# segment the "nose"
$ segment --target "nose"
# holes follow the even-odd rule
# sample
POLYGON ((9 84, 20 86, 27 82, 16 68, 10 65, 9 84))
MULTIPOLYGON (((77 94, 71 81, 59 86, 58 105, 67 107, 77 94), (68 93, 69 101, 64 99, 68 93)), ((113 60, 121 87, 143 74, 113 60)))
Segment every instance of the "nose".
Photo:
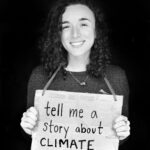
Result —
POLYGON ((75 38, 81 37, 80 36, 80 29, 78 27, 74 26, 73 28, 72 26, 72 37, 75 38))

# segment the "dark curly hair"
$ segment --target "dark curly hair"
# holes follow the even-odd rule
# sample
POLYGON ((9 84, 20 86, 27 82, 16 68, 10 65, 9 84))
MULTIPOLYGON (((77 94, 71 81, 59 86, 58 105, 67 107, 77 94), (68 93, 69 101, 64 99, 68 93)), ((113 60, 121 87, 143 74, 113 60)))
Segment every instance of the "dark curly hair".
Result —
POLYGON ((96 33, 96 38, 90 52, 90 62, 87 66, 87 70, 88 74, 92 76, 97 77, 101 76, 105 71, 105 67, 110 63, 110 56, 108 40, 108 30, 106 24, 104 20, 104 16, 102 11, 103 10, 96 7, 100 5, 94 4, 95 1, 89 0, 57 0, 57 1, 54 6, 50 9, 47 20, 45 24, 45 30, 42 38, 41 49, 42 51, 41 60, 45 70, 51 75, 58 67, 61 63, 65 67, 67 66, 68 62, 67 56, 67 52, 62 45, 61 40, 61 36, 60 36, 62 29, 61 25, 62 17, 63 13, 64 13, 67 6, 74 4, 81 4, 85 5, 90 8, 93 12, 95 16, 96 24, 95 23, 96 29, 95 27, 96 33))

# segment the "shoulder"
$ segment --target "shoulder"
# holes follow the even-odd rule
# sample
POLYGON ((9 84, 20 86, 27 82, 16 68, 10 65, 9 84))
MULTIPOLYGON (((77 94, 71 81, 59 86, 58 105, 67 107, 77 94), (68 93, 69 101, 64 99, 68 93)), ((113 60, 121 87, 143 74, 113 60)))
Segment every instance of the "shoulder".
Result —
POLYGON ((111 84, 117 92, 117 93, 121 94, 122 92, 125 93, 129 91, 128 82, 125 70, 119 66, 111 65, 110 65, 106 67, 106 76, 108 80, 109 80, 111 84))
POLYGON ((123 69, 119 66, 113 65, 108 65, 106 68, 106 75, 109 76, 118 78, 119 77, 125 76, 125 70, 123 69))
POLYGON ((41 65, 37 66, 32 70, 31 77, 33 75, 38 77, 43 76, 44 77, 45 76, 46 78, 47 74, 46 71, 45 71, 43 66, 41 65))
POLYGON ((48 75, 47 74, 42 66, 38 66, 34 68, 31 74, 28 82, 27 95, 27 100, 28 98, 27 103, 27 108, 28 108, 34 105, 34 99, 35 91, 38 89, 43 89, 48 79, 48 75))
POLYGON ((31 85, 35 84, 35 85, 39 84, 39 85, 43 84, 47 81, 48 77, 48 75, 44 69, 44 67, 40 65, 40 66, 35 67, 32 72, 29 79, 29 84, 33 84, 31 85))
POLYGON ((123 97, 123 102, 122 113, 123 115, 128 116, 128 105, 129 95, 130 91, 127 78, 125 71, 125 70, 118 66, 115 66, 111 65, 107 67, 106 70, 106 76, 115 92, 118 95, 123 95, 124 99, 123 97))

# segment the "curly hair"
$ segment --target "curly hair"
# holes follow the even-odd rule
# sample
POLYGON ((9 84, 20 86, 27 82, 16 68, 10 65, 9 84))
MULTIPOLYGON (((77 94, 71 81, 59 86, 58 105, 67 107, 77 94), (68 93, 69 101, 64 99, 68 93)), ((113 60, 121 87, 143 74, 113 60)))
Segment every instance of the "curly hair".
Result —
POLYGON ((58 67, 61 63, 65 67, 67 66, 68 62, 67 52, 62 45, 61 40, 61 36, 60 36, 62 29, 61 25, 62 17, 63 13, 64 13, 67 6, 77 4, 81 4, 85 5, 90 8, 93 12, 95 16, 96 24, 95 22, 96 38, 93 45, 91 49, 90 56, 89 55, 90 60, 89 64, 87 66, 87 73, 92 76, 97 77, 101 76, 105 71, 105 67, 110 63, 110 56, 108 40, 108 30, 106 24, 104 20, 104 16, 102 10, 97 7, 97 4, 94 5, 94 1, 90 0, 58 0, 49 12, 47 20, 45 24, 45 30, 42 38, 41 49, 42 51, 41 56, 41 60, 45 70, 51 75, 58 67))

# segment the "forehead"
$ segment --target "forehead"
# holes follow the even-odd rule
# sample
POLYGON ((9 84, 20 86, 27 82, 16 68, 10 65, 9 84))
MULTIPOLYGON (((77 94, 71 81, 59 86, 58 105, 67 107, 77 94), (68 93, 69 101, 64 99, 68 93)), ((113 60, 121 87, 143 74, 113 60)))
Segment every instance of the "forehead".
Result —
POLYGON ((62 21, 75 20, 77 20, 81 18, 85 18, 89 19, 89 20, 94 22, 95 20, 94 14, 90 8, 85 5, 81 4, 73 4, 75 5, 71 5, 67 7, 66 7, 65 11, 62 16, 62 21))

